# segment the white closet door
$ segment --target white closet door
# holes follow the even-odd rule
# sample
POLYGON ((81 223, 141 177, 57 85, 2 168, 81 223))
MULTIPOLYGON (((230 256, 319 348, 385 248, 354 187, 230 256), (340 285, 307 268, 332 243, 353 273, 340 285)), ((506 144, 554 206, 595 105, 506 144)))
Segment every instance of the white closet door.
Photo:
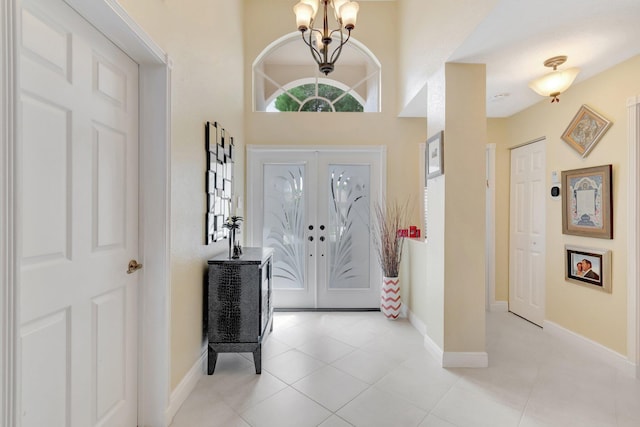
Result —
POLYGON ((509 281, 509 310, 518 315, 542 327, 545 316, 545 220, 546 214, 545 199, 545 176, 546 170, 545 141, 541 141, 518 148, 511 151, 511 189, 510 212, 510 258, 509 281))
POLYGON ((21 185, 21 252, 19 398, 21 427, 64 426, 98 426, 131 427, 137 425, 137 276, 142 273, 126 274, 129 260, 138 257, 138 67, 132 60, 60 0, 27 0, 20 11, 22 24, 20 94, 22 162, 19 166, 21 185))

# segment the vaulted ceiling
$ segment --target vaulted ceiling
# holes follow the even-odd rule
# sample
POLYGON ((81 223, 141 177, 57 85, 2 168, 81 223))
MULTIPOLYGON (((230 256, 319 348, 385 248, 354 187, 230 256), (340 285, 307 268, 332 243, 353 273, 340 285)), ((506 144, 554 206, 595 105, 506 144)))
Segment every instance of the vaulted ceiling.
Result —
MULTIPOLYGON (((448 57, 440 59, 444 62, 485 63, 487 68, 487 116, 492 117, 508 117, 544 99, 528 88, 529 81, 551 71, 543 66, 544 60, 557 55, 567 55, 568 59, 564 67, 579 67, 581 71, 573 85, 640 53, 640 0, 500 0, 484 19, 448 57)), ((401 116, 414 117, 426 117, 427 91, 425 86, 402 110, 401 116)))

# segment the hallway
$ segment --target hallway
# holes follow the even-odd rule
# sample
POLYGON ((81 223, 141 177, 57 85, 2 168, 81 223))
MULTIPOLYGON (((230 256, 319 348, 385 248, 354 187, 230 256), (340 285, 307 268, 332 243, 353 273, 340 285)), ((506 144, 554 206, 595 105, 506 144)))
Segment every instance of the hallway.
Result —
POLYGON ((487 343, 490 367, 486 369, 442 369, 424 348, 422 336, 405 320, 388 321, 379 313, 330 313, 296 312, 292 313, 276 313, 274 330, 263 349, 263 374, 255 376, 251 354, 220 354, 214 375, 204 377, 176 415, 172 427, 302 427, 309 426, 338 427, 359 426, 368 427, 523 426, 637 427, 640 423, 640 381, 582 354, 533 325, 511 314, 487 313, 487 343))

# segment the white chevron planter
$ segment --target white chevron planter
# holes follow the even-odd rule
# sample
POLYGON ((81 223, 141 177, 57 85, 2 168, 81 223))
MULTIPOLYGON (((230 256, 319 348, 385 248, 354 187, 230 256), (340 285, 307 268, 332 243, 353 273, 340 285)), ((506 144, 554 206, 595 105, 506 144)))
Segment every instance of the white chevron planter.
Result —
POLYGON ((402 304, 400 292, 399 278, 395 277, 383 277, 383 284, 381 292, 381 303, 380 307, 383 314, 389 319, 395 320, 399 317, 402 304))

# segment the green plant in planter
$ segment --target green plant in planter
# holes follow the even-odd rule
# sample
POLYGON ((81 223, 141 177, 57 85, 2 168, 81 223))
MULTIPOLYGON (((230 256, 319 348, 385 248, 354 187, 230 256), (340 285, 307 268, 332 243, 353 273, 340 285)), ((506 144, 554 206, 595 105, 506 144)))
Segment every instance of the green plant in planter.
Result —
POLYGON ((244 219, 240 216, 232 216, 227 218, 227 221, 222 226, 230 230, 236 230, 240 228, 240 224, 243 220, 244 219))

